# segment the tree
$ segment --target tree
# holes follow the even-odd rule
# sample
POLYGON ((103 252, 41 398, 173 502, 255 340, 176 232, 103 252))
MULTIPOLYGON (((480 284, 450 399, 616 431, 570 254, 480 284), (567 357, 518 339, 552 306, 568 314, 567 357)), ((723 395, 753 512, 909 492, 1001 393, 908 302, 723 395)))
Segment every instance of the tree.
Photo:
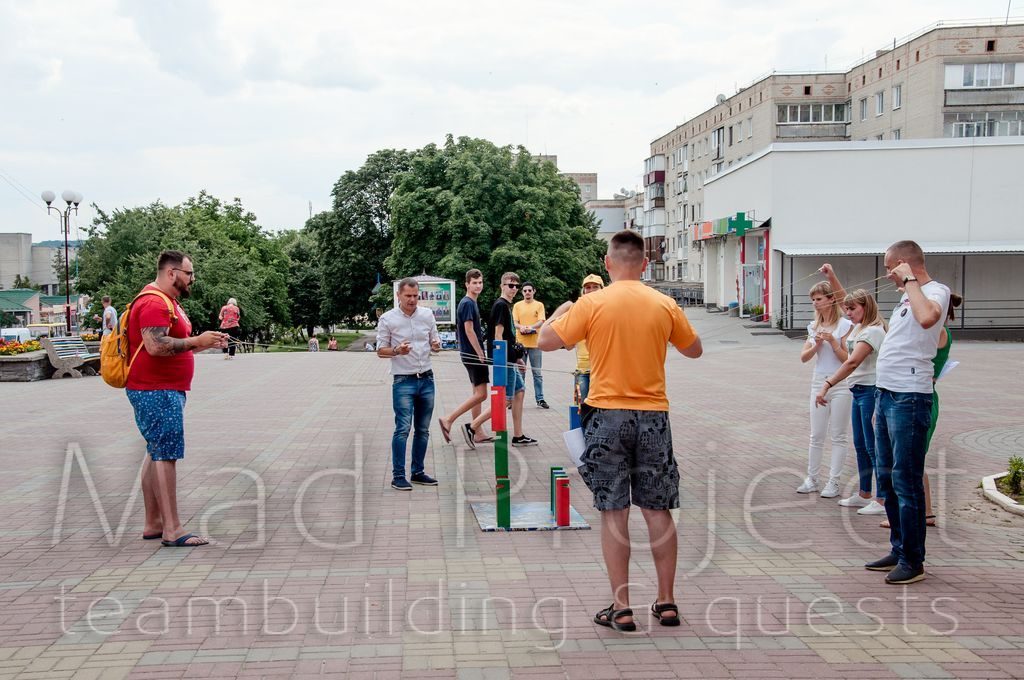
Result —
POLYGON ((165 249, 181 250, 191 256, 197 277, 190 297, 182 303, 196 331, 217 328, 219 311, 228 298, 235 297, 242 311, 241 330, 244 337, 257 330, 267 330, 274 324, 288 325, 290 319, 287 281, 289 261, 280 244, 257 224, 255 215, 245 211, 238 199, 228 204, 203 192, 178 206, 168 207, 159 202, 142 207, 114 210, 110 214, 96 207, 97 217, 87 231, 90 237, 81 245, 78 289, 97 296, 110 295, 117 306, 124 306, 145 284, 154 280, 158 254, 165 249))
POLYGON ((456 141, 449 135, 443 147, 429 145, 414 155, 409 171, 405 173, 391 200, 393 237, 391 253, 384 263, 389 274, 396 278, 425 272, 462 282, 467 269, 475 267, 483 271, 486 284, 480 303, 485 310, 496 297, 499 277, 504 271, 514 271, 537 286, 539 296, 550 308, 577 294, 585 274, 604 272, 602 258, 607 246, 598 236, 594 216, 582 207, 577 186, 570 179, 559 176, 553 164, 536 161, 525 148, 498 147, 485 140, 461 137, 456 141))
POLYGON ((12 284, 12 289, 28 289, 39 290, 40 286, 30 280, 28 276, 23 277, 19 274, 16 274, 12 284))
POLYGON ((307 229, 314 238, 320 254, 323 282, 323 319, 332 322, 355 319, 368 314, 371 309, 369 298, 380 274, 384 273, 384 261, 390 252, 392 235, 389 202, 402 173, 408 169, 414 153, 403 150, 385 149, 370 155, 358 170, 345 172, 333 186, 333 209, 319 214, 307 221, 307 229))
POLYGON ((323 295, 322 283, 323 279, 322 267, 316 241, 306 230, 282 232, 278 237, 282 249, 289 258, 288 285, 289 310, 292 323, 305 328, 309 337, 313 335, 315 326, 326 325, 322 311, 323 295))

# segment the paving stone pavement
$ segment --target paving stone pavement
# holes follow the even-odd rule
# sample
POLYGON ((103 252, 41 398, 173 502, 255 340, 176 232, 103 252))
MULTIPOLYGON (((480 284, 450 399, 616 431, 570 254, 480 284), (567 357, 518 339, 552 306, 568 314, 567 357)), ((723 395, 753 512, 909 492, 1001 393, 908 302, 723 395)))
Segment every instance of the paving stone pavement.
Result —
MULTIPOLYGON (((142 517, 136 477, 145 451, 125 396, 93 378, 0 386, 0 678, 454 678, 462 680, 585 678, 1007 678, 1024 676, 1024 519, 1003 513, 980 497, 978 479, 999 470, 1022 439, 1024 345, 958 341, 953 354, 962 364, 939 384, 943 408, 929 460, 939 526, 928 533, 928 580, 906 588, 890 587, 861 564, 887 552, 887 535, 875 517, 861 517, 830 500, 794 494, 805 469, 809 367, 799 364, 799 341, 750 334, 736 319, 690 311, 708 349, 698 362, 671 353, 667 366, 676 452, 682 472, 678 587, 683 625, 672 630, 641 614, 639 634, 623 635, 595 626, 590 618, 609 601, 598 531, 480 533, 467 503, 494 493, 491 452, 444 444, 434 420, 427 466, 441 485, 402 493, 389 489, 392 416, 387 363, 368 353, 262 354, 224 361, 215 355, 197 356, 197 376, 186 410, 187 453, 179 472, 181 514, 188 530, 210 533, 216 544, 198 549, 170 549, 140 538, 142 517)), ((566 352, 545 356, 547 411, 536 409, 528 384, 526 430, 541 446, 511 452, 516 499, 545 500, 549 465, 567 463, 560 434, 566 425, 573 358, 566 352)), ((640 516, 634 513, 632 591, 638 614, 654 599, 655 577, 640 516)), ((468 380, 454 353, 435 358, 438 416, 468 396, 468 380)), ((597 530, 600 521, 577 474, 572 471, 573 504, 597 530)), ((852 489, 856 464, 851 450, 844 481, 852 489)))

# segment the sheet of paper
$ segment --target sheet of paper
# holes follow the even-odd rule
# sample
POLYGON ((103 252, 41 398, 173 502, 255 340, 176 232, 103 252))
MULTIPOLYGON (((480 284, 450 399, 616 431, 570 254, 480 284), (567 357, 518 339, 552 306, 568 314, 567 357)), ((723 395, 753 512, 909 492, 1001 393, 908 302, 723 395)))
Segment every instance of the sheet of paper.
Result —
POLYGON ((949 360, 944 366, 937 378, 937 380, 941 379, 957 366, 959 365, 959 362, 954 360, 949 360))
POLYGON ((582 464, 582 457, 586 449, 582 428, 576 428, 563 433, 563 438, 567 447, 569 456, 575 466, 579 468, 582 464))

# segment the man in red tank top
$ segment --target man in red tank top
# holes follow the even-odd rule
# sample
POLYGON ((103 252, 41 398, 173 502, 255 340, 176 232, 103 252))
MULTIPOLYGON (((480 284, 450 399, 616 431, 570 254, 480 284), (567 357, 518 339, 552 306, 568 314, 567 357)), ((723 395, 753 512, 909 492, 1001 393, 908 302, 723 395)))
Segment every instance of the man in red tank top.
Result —
POLYGON ((128 321, 129 356, 137 356, 127 376, 126 393, 134 410, 136 422, 147 444, 148 457, 143 466, 142 485, 145 507, 144 539, 161 538, 164 546, 191 547, 208 544, 207 539, 185 532, 179 518, 176 502, 176 461, 184 456, 183 410, 194 372, 193 351, 226 347, 228 335, 215 331, 208 331, 198 336, 191 336, 192 326, 178 300, 188 297, 195 276, 191 259, 179 251, 165 251, 159 256, 157 279, 143 288, 163 295, 142 295, 131 306, 128 321), (163 296, 171 299, 172 312, 163 296))

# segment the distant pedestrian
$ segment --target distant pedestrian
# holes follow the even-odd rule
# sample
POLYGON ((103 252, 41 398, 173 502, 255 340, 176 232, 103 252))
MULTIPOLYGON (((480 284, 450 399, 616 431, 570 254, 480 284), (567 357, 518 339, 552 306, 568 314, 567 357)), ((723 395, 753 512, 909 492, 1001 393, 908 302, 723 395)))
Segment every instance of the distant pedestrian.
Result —
POLYGON ((545 409, 550 408, 544 398, 542 364, 542 352, 537 346, 539 330, 546 318, 544 304, 535 298, 536 289, 533 283, 528 281, 523 284, 521 290, 524 299, 515 303, 512 309, 513 319, 517 334, 517 340, 525 348, 526 352, 524 359, 530 366, 537 406, 545 409))
POLYGON ((840 494, 840 479, 849 444, 849 430, 851 422, 852 396, 846 379, 833 384, 828 378, 849 358, 845 344, 854 324, 840 313, 840 304, 830 283, 822 281, 811 288, 809 295, 814 308, 814 319, 807 327, 808 338, 804 344, 800 357, 803 364, 815 359, 809 399, 810 435, 808 454, 807 478, 795 491, 804 495, 820 491, 821 498, 833 498, 840 494), (828 482, 822 488, 819 483, 819 473, 824 447, 826 432, 830 436, 832 447, 828 482), (820 406, 816 400, 819 392, 826 384, 830 390, 824 406, 820 406))
POLYGON ((101 301, 103 308, 102 320, 101 325, 102 329, 101 334, 101 340, 115 330, 118 324, 118 317, 116 309, 112 304, 110 296, 103 296, 101 301))
POLYGON ((490 417, 490 409, 484 407, 488 397, 489 371, 484 346, 484 338, 480 314, 477 300, 484 286, 483 275, 479 269, 474 268, 467 271, 465 276, 466 294, 459 303, 456 310, 456 336, 462 362, 467 371, 472 388, 472 392, 469 398, 448 415, 440 418, 438 422, 446 442, 451 442, 450 432, 457 419, 468 411, 473 416, 470 425, 471 436, 467 436, 467 444, 473 449, 477 443, 493 442, 494 438, 485 432, 483 425, 490 417))
MULTIPOLYGON (((514 356, 514 346, 516 337, 512 311, 512 301, 518 290, 520 283, 519 275, 514 272, 505 272, 501 279, 501 294, 494 302, 491 309, 488 338, 488 352, 493 362, 494 356, 494 342, 505 341, 507 358, 506 383, 505 388, 506 394, 512 401, 513 436, 510 441, 511 445, 517 447, 537 445, 537 440, 525 435, 523 428, 523 405, 525 394, 525 386, 522 372, 525 368, 524 358, 514 356)), ((476 421, 466 433, 467 441, 474 436, 477 426, 476 421)))
POLYGON ((864 566, 870 570, 887 572, 886 583, 901 585, 917 582, 925 578, 926 500, 923 480, 928 432, 932 421, 934 360, 950 302, 950 288, 931 278, 926 268, 924 251, 914 241, 899 241, 890 246, 885 255, 884 264, 889 279, 905 292, 890 317, 888 334, 879 354, 876 367, 877 400, 875 415, 876 457, 880 495, 884 496, 887 518, 890 524, 891 553, 864 566))
POLYGON ((856 512, 861 515, 873 515, 884 514, 884 498, 879 495, 872 496, 872 479, 877 480, 874 439, 875 371, 877 357, 885 337, 885 326, 873 295, 860 288, 847 295, 829 263, 820 269, 829 279, 837 298, 843 296, 843 307, 849 319, 854 325, 846 340, 847 358, 841 367, 825 379, 816 397, 817 406, 828 406, 827 395, 831 386, 847 380, 852 397, 851 421, 854 447, 857 454, 859 492, 839 501, 839 506, 860 508, 856 512))
POLYGON ((673 450, 664 366, 669 343, 685 356, 696 359, 702 355, 701 341, 674 300, 643 284, 640 279, 647 266, 642 237, 626 229, 613 235, 604 261, 612 282, 607 288, 583 296, 574 304, 561 306, 542 327, 538 345, 544 352, 586 341, 593 366, 592 388, 580 411, 586 446, 580 473, 594 497, 594 504, 601 514, 601 543, 614 603, 594 616, 596 624, 627 632, 637 629, 629 606, 630 564, 629 513, 631 504, 641 508, 647 527, 658 583, 658 594, 650 612, 664 626, 680 625, 674 590, 678 544, 675 523, 669 510, 679 507, 679 473, 673 450))
POLYGON ((235 356, 236 348, 240 334, 240 310, 234 297, 228 299, 227 303, 220 310, 218 317, 220 321, 220 330, 230 336, 229 347, 224 350, 227 359, 231 359, 235 356))
POLYGON ((208 539, 185 532, 180 522, 177 505, 176 462, 184 457, 183 411, 194 373, 194 351, 226 347, 228 335, 215 331, 207 331, 198 336, 191 336, 192 326, 178 300, 188 298, 195 276, 192 259, 178 251, 165 251, 159 256, 157 278, 142 290, 156 292, 137 297, 131 308, 128 321, 128 356, 136 357, 127 376, 126 394, 134 410, 137 425, 147 444, 148 456, 144 464, 141 477, 145 510, 144 539, 162 539, 162 545, 170 547, 192 547, 208 544, 208 539))
MULTIPOLYGON (((577 363, 575 381, 575 403, 580 404, 584 403, 589 393, 591 374, 591 362, 586 340, 582 340, 575 345, 577 363)), ((584 277, 581 294, 585 295, 593 293, 604 288, 604 282, 601 276, 594 274, 584 277)))
POLYGON ((310 337, 308 344, 308 352, 319 352, 319 339, 315 334, 310 337))
POLYGON ((390 369, 393 376, 392 395, 395 423, 391 449, 392 461, 392 488, 404 491, 412 490, 411 483, 436 487, 437 481, 425 472, 425 459, 434 404, 435 388, 430 352, 441 348, 436 322, 430 308, 417 306, 420 298, 419 283, 413 278, 403 278, 398 285, 398 305, 381 316, 378 323, 377 356, 390 360, 390 369), (406 449, 411 426, 414 430, 412 447, 411 476, 406 477, 406 449))
POLYGON ((336 337, 331 336, 329 340, 327 350, 330 351, 338 351, 338 341, 336 337))

